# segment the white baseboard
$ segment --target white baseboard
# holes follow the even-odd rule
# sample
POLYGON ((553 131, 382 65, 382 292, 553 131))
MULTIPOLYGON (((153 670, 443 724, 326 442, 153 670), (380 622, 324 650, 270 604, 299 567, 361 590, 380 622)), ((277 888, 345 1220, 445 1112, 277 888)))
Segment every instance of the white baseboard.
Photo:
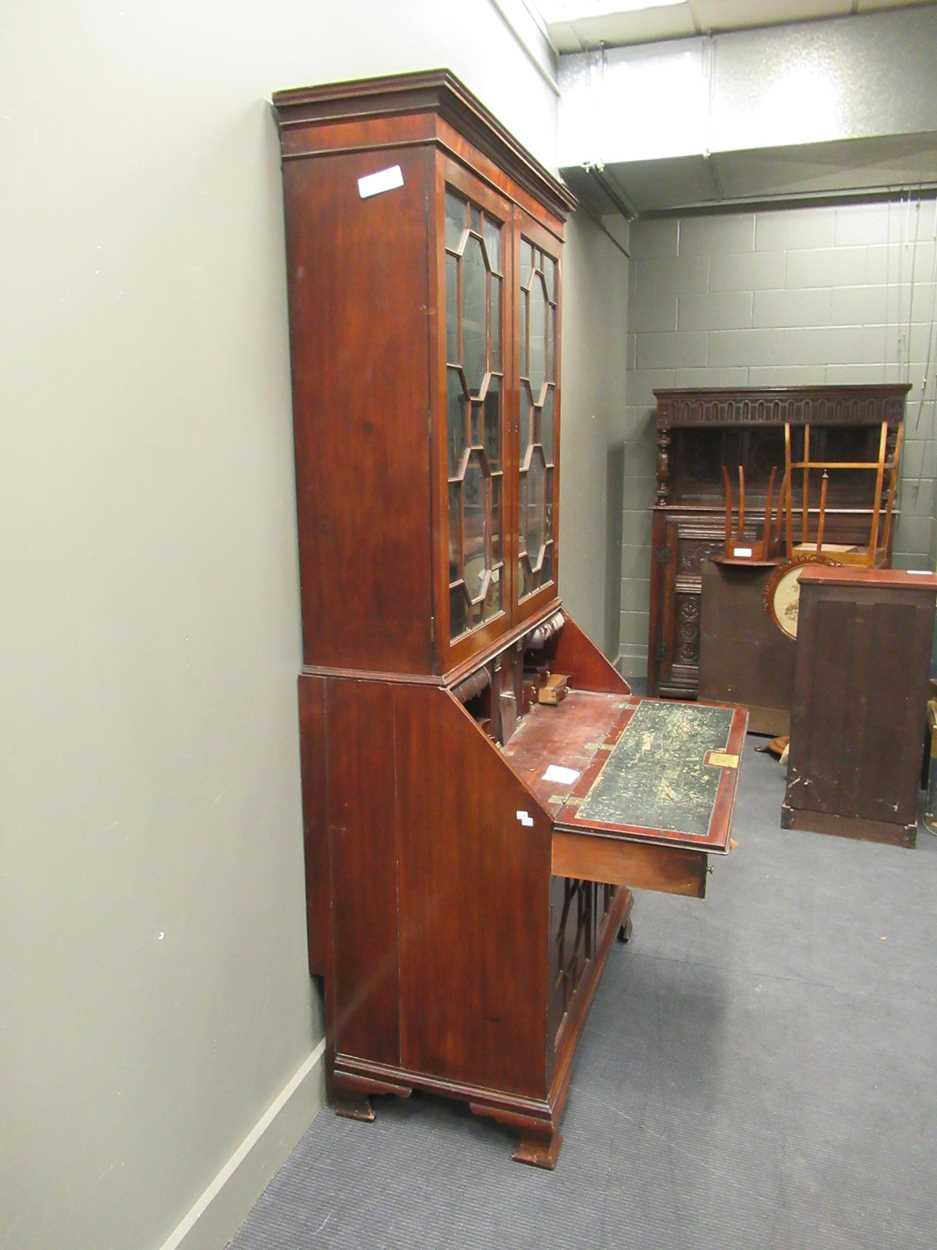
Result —
POLYGON ((324 1059, 325 1043, 323 1039, 275 1098, 162 1245, 159 1250, 222 1250, 234 1236, 269 1181, 288 1156, 324 1102, 324 1059))

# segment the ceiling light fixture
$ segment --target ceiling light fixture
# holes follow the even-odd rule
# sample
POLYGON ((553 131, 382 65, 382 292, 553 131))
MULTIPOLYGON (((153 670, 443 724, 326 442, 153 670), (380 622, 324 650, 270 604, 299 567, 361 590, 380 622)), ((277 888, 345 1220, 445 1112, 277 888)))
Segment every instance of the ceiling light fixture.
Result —
POLYGON ((544 21, 548 23, 571 22, 584 19, 636 12, 664 7, 671 7, 686 3, 686 0, 536 0, 539 11, 544 21))

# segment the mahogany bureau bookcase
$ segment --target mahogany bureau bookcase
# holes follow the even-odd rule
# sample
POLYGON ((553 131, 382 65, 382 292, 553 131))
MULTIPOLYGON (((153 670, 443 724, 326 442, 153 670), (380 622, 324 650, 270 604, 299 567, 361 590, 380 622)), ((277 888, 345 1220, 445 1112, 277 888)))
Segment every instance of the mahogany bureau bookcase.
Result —
POLYGON ((576 1043, 615 933, 627 936, 632 885, 703 897, 708 855, 726 853, 745 713, 715 706, 668 721, 678 707, 632 698, 626 683, 564 611, 558 596, 561 256, 565 218, 576 202, 447 71, 283 91, 275 96, 284 180, 304 654, 299 689, 310 969, 325 979, 328 1091, 338 1113, 371 1120, 370 1096, 423 1090, 459 1099, 518 1131, 517 1160, 554 1167, 576 1043), (539 702, 548 675, 566 675, 569 693, 556 707, 539 702), (676 809, 659 779, 677 772, 682 803, 676 809))
MULTIPOLYGON (((888 459, 893 455, 899 426, 903 421, 908 384, 656 390, 657 498, 652 520, 648 660, 648 693, 684 699, 694 699, 699 691, 702 606, 702 561, 725 552, 723 466, 734 480, 739 465, 743 468, 748 504, 744 541, 755 542, 772 468, 779 487, 785 464, 784 427, 790 425, 794 460, 802 459, 805 426, 811 426, 813 458, 822 461, 875 461, 882 422, 888 424, 888 459)), ((826 527, 827 543, 852 543, 868 539, 871 514, 868 473, 839 471, 830 480, 826 527)), ((795 473, 792 485, 795 510, 802 506, 802 475, 795 473)), ((753 704, 772 702, 773 691, 753 691, 753 704)), ((815 525, 817 499, 808 495, 810 522, 815 525)))

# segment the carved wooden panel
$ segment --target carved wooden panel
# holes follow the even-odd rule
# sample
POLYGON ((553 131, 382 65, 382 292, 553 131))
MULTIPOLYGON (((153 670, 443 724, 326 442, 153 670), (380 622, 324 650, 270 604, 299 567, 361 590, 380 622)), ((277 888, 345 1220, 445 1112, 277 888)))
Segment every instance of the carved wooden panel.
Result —
POLYGON ((678 526, 677 568, 680 573, 700 574, 702 561, 716 555, 721 554, 724 550, 724 538, 717 538, 692 536, 680 531, 678 526))
POLYGON ((677 596, 677 632, 675 654, 675 661, 680 664, 691 665, 699 665, 699 637, 701 606, 701 596, 698 591, 691 594, 685 594, 677 596))
POLYGON ((723 551, 724 541, 720 517, 713 513, 670 514, 658 513, 655 517, 651 589, 651 630, 649 664, 652 691, 694 698, 698 685, 701 571, 701 562, 723 551))

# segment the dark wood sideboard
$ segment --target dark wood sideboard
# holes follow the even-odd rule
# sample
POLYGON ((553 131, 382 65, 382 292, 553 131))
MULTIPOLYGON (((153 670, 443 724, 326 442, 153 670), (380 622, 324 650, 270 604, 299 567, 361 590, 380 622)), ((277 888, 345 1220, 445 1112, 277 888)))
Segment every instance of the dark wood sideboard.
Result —
POLYGON ((632 886, 703 897, 710 855, 726 854, 746 714, 735 709, 694 707, 673 732, 661 717, 684 709, 630 696, 628 685, 564 610, 559 597, 560 333, 564 222, 575 201, 449 72, 434 72, 284 91, 275 96, 284 181, 303 637, 299 694, 310 970, 324 978, 329 1096, 338 1113, 373 1120, 372 1095, 408 1096, 414 1089, 455 1098, 517 1132, 517 1161, 554 1167, 576 1045, 615 935, 628 936, 632 886), (669 768, 692 778, 694 812, 645 803, 669 768), (556 707, 540 703, 540 687, 566 674, 569 693, 556 707))
MULTIPOLYGON (((746 537, 755 540, 772 467, 784 473, 784 424, 791 425, 794 460, 802 454, 804 426, 811 425, 811 452, 817 460, 874 461, 882 422, 889 426, 888 451, 892 455, 898 428, 903 421, 908 384, 888 385, 718 389, 669 389, 656 391, 657 497, 653 512, 650 572, 648 687, 651 694, 692 700, 699 693, 702 561, 724 551, 723 465, 732 473, 742 464, 747 488, 746 537)), ((871 515, 868 474, 861 471, 836 473, 830 483, 826 534, 828 543, 867 542, 871 515)), ((801 504, 800 482, 795 474, 793 497, 797 508, 801 504)))

